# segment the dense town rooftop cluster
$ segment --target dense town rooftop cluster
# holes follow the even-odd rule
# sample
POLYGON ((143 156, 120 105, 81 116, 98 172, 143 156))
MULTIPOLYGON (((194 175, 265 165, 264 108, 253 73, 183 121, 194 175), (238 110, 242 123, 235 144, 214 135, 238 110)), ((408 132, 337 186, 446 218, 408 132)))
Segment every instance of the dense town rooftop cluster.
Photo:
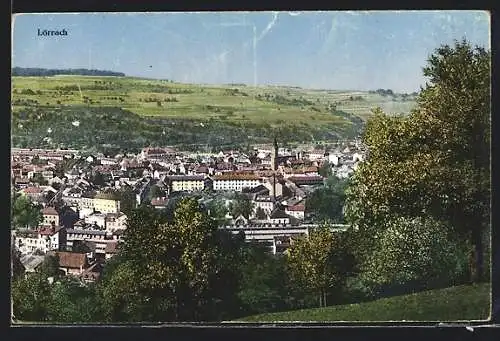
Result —
POLYGON ((348 177, 365 157, 365 150, 357 141, 333 148, 315 147, 296 149, 279 148, 276 143, 270 146, 261 146, 248 153, 232 150, 215 153, 188 153, 169 148, 145 148, 138 154, 92 155, 73 150, 12 149, 11 165, 12 191, 25 196, 42 207, 43 220, 39 226, 28 229, 19 228, 13 232, 14 247, 21 253, 27 268, 34 269, 41 256, 51 252, 59 255, 61 269, 66 273, 79 276, 87 282, 100 276, 97 272, 116 252, 127 226, 127 216, 121 210, 120 190, 128 189, 134 193, 136 205, 148 204, 160 209, 166 208, 170 200, 179 196, 197 195, 201 204, 207 205, 214 200, 221 200, 228 208, 238 192, 253 202, 253 211, 248 217, 227 215, 226 223, 221 227, 237 233, 243 230, 247 240, 257 240, 267 244, 273 253, 283 252, 293 235, 307 234, 314 222, 307 216, 305 203, 308 195, 315 186, 322 186, 325 180, 325 171, 339 178, 348 177))

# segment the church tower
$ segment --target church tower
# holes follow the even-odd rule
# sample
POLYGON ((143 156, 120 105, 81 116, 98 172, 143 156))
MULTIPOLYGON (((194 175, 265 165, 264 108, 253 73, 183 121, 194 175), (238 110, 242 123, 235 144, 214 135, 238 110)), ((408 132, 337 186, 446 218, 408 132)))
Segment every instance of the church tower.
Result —
POLYGON ((271 157, 271 163, 272 169, 275 173, 277 171, 278 167, 278 146, 276 137, 274 137, 273 152, 272 150, 271 157))

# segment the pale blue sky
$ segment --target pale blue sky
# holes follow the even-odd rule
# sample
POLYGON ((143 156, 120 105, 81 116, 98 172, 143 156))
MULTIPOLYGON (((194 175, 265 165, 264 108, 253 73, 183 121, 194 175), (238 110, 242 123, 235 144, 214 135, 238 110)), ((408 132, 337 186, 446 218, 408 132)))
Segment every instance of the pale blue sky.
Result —
POLYGON ((416 91, 425 82, 421 71, 430 53, 441 44, 465 37, 474 44, 490 49, 490 13, 483 11, 356 11, 351 12, 258 12, 152 13, 25 14, 16 16, 13 23, 13 66, 51 68, 91 68, 123 72, 128 75, 172 79, 183 82, 210 83, 282 84, 312 88, 363 90, 386 88, 407 92, 416 91), (38 37, 36 31, 40 29, 67 29, 67 37, 38 37))

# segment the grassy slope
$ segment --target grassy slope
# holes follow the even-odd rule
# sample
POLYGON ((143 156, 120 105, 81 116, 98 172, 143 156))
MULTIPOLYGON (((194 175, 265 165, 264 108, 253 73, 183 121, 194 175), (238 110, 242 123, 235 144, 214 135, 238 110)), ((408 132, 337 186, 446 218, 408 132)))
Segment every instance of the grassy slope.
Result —
POLYGON ((61 76, 51 77, 12 77, 13 88, 18 90, 13 95, 13 99, 28 99, 37 100, 40 105, 58 107, 58 99, 64 105, 82 104, 82 96, 86 96, 97 102, 90 106, 118 106, 144 116, 159 116, 173 118, 190 118, 202 120, 217 119, 229 111, 234 112, 227 119, 237 121, 251 121, 257 123, 281 124, 285 122, 307 121, 311 126, 330 124, 347 124, 344 119, 327 112, 326 105, 337 102, 337 109, 365 118, 370 115, 370 109, 379 106, 389 113, 408 112, 415 105, 413 101, 404 102, 399 99, 395 100, 391 98, 365 92, 345 91, 310 90, 280 87, 217 86, 171 83, 158 80, 151 80, 128 77, 61 76), (301 98, 311 101, 313 105, 298 106, 290 105, 281 105, 267 101, 255 99, 258 94, 262 95, 266 94, 281 95, 288 99, 301 98), (67 95, 58 94, 54 87, 79 85, 83 91, 74 91, 67 95), (160 108, 156 102, 146 103, 138 99, 148 97, 163 99, 175 97, 178 102, 163 102, 160 108), (86 88, 93 86, 95 81, 112 82, 110 90, 91 90, 86 88), (21 89, 41 90, 42 94, 32 95, 20 94, 21 89), (227 89, 238 89, 249 96, 227 94, 227 89), (167 89, 192 91, 185 94, 168 94, 167 89), (350 101, 349 96, 363 96, 361 101, 350 101), (106 97, 122 97, 124 101, 106 98, 106 97), (212 106, 218 109, 206 108, 212 106), (315 107, 318 111, 311 108, 315 107))
POLYGON ((397 321, 405 320, 410 321, 439 321, 484 320, 488 318, 490 313, 490 284, 480 284, 478 285, 466 285, 437 290, 431 290, 409 295, 391 297, 369 302, 313 309, 308 309, 285 312, 255 315, 243 318, 237 321, 257 322, 274 321, 397 321))

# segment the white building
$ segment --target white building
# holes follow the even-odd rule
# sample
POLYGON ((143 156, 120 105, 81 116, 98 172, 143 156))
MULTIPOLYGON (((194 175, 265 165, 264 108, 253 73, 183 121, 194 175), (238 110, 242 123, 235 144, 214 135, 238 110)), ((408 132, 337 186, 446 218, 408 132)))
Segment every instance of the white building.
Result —
POLYGON ((263 178, 252 174, 240 174, 224 173, 226 174, 216 175, 213 178, 213 189, 216 191, 242 191, 243 188, 251 188, 256 187, 263 183, 263 178))
POLYGON ((254 213, 253 211, 254 217, 256 213, 258 208, 262 209, 267 215, 271 214, 275 207, 275 203, 272 199, 271 197, 258 197, 253 200, 252 201, 254 205, 254 213))
POLYGON ((43 253, 46 253, 52 250, 58 250, 62 243, 64 245, 64 228, 58 227, 53 227, 55 228, 45 226, 37 230, 20 230, 15 232, 15 237, 14 242, 21 254, 31 254, 38 250, 43 253))
POLYGON ((204 175, 173 175, 165 177, 165 182, 169 185, 172 192, 183 191, 200 191, 204 189, 206 184, 204 175))
POLYGON ((303 220, 305 216, 305 205, 301 204, 296 204, 298 205, 288 206, 285 209, 285 213, 291 216, 297 218, 295 219, 303 220))
POLYGON ((125 214, 121 213, 108 213, 105 218, 105 226, 106 230, 108 233, 112 233, 118 230, 122 231, 126 229, 127 227, 127 217, 125 214))
POLYGON ((59 226, 59 215, 57 211, 52 207, 47 207, 42 210, 43 220, 43 225, 51 225, 53 222, 55 226, 59 226))

